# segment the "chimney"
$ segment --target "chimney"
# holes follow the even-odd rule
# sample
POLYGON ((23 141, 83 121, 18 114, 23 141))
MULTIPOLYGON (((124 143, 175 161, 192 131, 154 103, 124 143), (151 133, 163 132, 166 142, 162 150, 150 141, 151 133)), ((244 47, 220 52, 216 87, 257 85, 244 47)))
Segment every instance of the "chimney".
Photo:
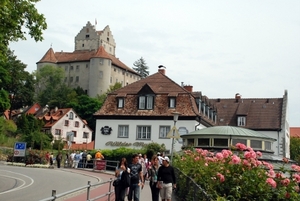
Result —
POLYGON ((54 112, 57 112, 58 108, 59 107, 55 107, 54 112))
POLYGON ((158 69, 158 72, 163 73, 161 74, 165 75, 165 69, 158 69))
POLYGON ((163 73, 161 74, 165 75, 165 71, 166 67, 162 65, 159 65, 158 68, 158 72, 163 73))
POLYGON ((238 92, 237 94, 236 92, 235 97, 236 102, 239 102, 239 99, 241 99, 241 96, 238 92))
POLYGON ((193 92, 193 86, 189 85, 185 85, 184 87, 183 85, 183 88, 190 92, 193 92))

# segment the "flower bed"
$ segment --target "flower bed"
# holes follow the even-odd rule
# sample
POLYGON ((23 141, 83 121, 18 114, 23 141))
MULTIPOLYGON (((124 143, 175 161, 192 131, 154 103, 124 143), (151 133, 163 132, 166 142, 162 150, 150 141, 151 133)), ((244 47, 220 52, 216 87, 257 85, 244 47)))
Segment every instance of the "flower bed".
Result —
POLYGON ((49 165, 41 164, 27 164, 23 163, 11 162, 6 162, 3 164, 15 166, 25 167, 40 168, 49 168, 49 165))
MULTIPOLYGON (((174 166, 190 177, 210 195, 211 199, 220 201, 224 200, 233 201, 264 200, 273 200, 277 201, 284 200, 300 200, 299 191, 300 173, 300 166, 292 165, 293 171, 289 171, 284 168, 284 166, 278 171, 274 170, 272 164, 258 160, 263 155, 259 152, 256 152, 251 148, 239 143, 235 147, 238 154, 234 154, 231 150, 224 150, 218 153, 213 153, 203 149, 187 150, 181 156, 177 156, 174 161, 174 166)), ((182 183, 179 183, 185 179, 178 178, 178 185, 186 188, 186 184, 182 183)), ((186 200, 189 200, 189 194, 188 192, 186 200)), ((288 163, 288 159, 283 162, 288 163)))

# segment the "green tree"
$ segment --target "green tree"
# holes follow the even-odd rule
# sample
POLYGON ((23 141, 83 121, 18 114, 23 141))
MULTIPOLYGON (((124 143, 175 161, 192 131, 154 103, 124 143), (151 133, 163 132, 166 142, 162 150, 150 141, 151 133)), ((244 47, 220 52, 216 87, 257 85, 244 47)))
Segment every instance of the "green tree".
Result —
POLYGON ((20 139, 24 141, 25 142, 27 142, 28 146, 34 149, 39 149, 50 148, 50 142, 51 142, 53 138, 52 134, 42 133, 41 130, 43 123, 41 120, 37 119, 32 115, 28 115, 22 114, 17 120, 17 132, 20 137, 20 139))
POLYGON ((149 67, 147 66, 146 62, 142 56, 141 58, 136 61, 135 61, 133 65, 134 65, 133 69, 138 73, 139 73, 142 78, 144 78, 148 76, 149 74, 149 70, 148 72, 149 67))
POLYGON ((297 161, 299 164, 300 160, 300 138, 292 137, 291 136, 290 143, 290 158, 293 160, 297 161))
POLYGON ((57 97, 58 94, 67 96, 67 94, 60 94, 60 91, 66 91, 70 92, 65 86, 63 83, 64 75, 64 70, 50 65, 46 65, 39 70, 34 72, 34 74, 36 78, 36 97, 38 102, 42 105, 48 105, 53 108, 54 107, 60 105, 54 105, 58 103, 58 98, 66 99, 64 98, 66 97, 57 97))
MULTIPOLYGON (((21 108, 22 106, 29 105, 33 104, 34 86, 34 81, 33 77, 29 72, 25 71, 26 65, 19 60, 18 60, 13 51, 9 50, 6 53, 6 60, 0 62, 0 65, 4 68, 6 72, 4 73, 5 77, 1 82, 2 87, 5 91, 9 93, 10 111, 21 108)), ((11 111, 10 113, 10 119, 11 117, 11 111)))
POLYGON ((15 1, 7 0, 1 0, 0 3, 0 60, 5 60, 5 54, 8 49, 9 42, 14 41, 22 40, 26 40, 26 34, 30 35, 36 41, 43 41, 42 33, 47 27, 45 18, 43 14, 39 14, 34 5, 40 0, 19 0, 15 1))
POLYGON ((100 95, 97 95, 97 99, 100 101, 101 105, 102 106, 108 94, 118 89, 122 88, 122 83, 118 82, 117 81, 114 85, 110 85, 109 89, 107 89, 107 90, 104 94, 100 95))
POLYGON ((9 96, 8 94, 5 90, 1 89, 0 90, 0 115, 1 117, 8 108, 9 110, 10 104, 9 96))

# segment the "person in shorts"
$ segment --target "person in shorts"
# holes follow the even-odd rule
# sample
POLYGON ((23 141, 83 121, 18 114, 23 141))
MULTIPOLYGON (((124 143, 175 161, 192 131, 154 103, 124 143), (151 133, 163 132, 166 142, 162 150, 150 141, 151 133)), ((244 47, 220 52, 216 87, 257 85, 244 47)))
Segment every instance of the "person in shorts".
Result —
POLYGON ((158 182, 157 186, 160 190, 160 196, 162 200, 163 201, 171 201, 173 188, 176 188, 176 180, 174 168, 169 164, 170 161, 168 157, 166 156, 162 158, 162 166, 159 167, 158 172, 158 182))

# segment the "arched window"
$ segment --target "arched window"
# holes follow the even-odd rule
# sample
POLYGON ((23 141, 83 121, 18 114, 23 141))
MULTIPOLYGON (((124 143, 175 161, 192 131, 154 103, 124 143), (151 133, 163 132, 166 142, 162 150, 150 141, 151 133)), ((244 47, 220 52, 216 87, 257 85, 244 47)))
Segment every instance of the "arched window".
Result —
POLYGON ((71 120, 75 117, 74 116, 73 112, 70 112, 69 116, 69 120, 70 118, 71 120))

